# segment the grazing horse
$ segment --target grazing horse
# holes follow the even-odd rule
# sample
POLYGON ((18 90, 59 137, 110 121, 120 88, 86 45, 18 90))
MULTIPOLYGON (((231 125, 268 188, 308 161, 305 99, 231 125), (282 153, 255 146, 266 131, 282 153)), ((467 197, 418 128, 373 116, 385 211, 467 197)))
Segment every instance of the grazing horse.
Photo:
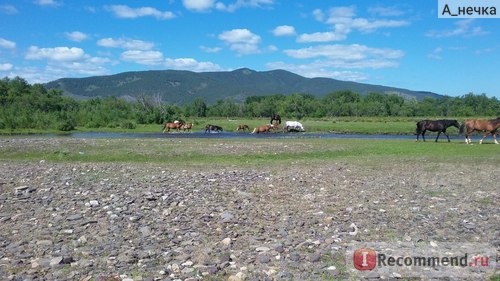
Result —
POLYGON ((223 128, 219 126, 215 125, 207 124, 209 125, 206 125, 205 129, 205 133, 210 133, 212 131, 219 132, 223 131, 223 128))
POLYGON ((497 119, 485 120, 474 119, 472 120, 466 120, 460 128, 460 133, 465 133, 465 142, 468 144, 472 143, 470 138, 470 134, 475 131, 483 131, 483 136, 479 142, 481 145, 483 140, 486 136, 490 134, 493 136, 495 144, 499 144, 496 138, 497 131, 500 127, 500 117, 495 118, 497 119))
POLYGON ((275 124, 274 120, 275 121, 277 121, 279 125, 280 123, 281 125, 281 119, 280 115, 276 114, 273 114, 271 117, 270 124, 275 124))
POLYGON ((235 130, 239 132, 240 131, 244 131, 248 130, 248 131, 250 130, 248 125, 244 124, 239 124, 241 125, 238 125, 237 129, 235 130))
POLYGON ((416 127, 417 142, 419 140, 419 136, 422 135, 422 138, 425 143, 425 133, 427 130, 435 132, 437 130, 438 134, 435 140, 436 143, 441 133, 444 133, 448 140, 449 143, 450 141, 449 137, 446 132, 447 128, 451 126, 455 126, 458 130, 460 126, 457 120, 453 120, 444 119, 440 120, 424 120, 417 122, 416 127))
POLYGON ((180 129, 183 124, 186 124, 182 121, 175 120, 174 122, 166 122, 163 127, 163 133, 168 132, 170 132, 170 129, 175 129, 179 132, 180 129))
POLYGON ((190 123, 183 123, 185 124, 181 125, 180 129, 184 130, 183 131, 184 133, 187 129, 188 132, 191 132, 192 126, 194 124, 190 123))
POLYGON ((259 127, 254 128, 254 131, 253 129, 252 134, 257 134, 261 133, 270 132, 270 130, 275 126, 272 124, 266 124, 268 125, 264 125, 259 127))
POLYGON ((304 132, 305 130, 303 126, 300 122, 296 121, 286 121, 284 128, 284 131, 287 132, 304 132))

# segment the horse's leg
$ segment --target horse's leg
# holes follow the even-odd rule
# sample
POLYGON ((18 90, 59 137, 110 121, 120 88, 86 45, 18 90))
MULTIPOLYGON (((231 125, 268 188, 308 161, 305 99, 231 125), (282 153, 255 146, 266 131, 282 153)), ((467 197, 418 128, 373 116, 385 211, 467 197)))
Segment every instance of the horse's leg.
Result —
POLYGON ((422 133, 422 138, 424 142, 426 141, 425 138, 425 134, 426 130, 423 130, 422 133))
POLYGON ((493 135, 494 141, 495 144, 499 144, 499 143, 496 138, 496 134, 498 133, 494 133, 493 135))
POLYGON ((437 138, 436 136, 435 142, 437 142, 439 137, 441 133, 441 131, 438 131, 437 138))
POLYGON ((452 142, 451 141, 448 134, 446 132, 444 133, 448 140, 448 142, 452 142))
POLYGON ((483 137, 480 139, 479 144, 482 144, 483 140, 491 133, 487 131, 485 133, 484 131, 483 137))

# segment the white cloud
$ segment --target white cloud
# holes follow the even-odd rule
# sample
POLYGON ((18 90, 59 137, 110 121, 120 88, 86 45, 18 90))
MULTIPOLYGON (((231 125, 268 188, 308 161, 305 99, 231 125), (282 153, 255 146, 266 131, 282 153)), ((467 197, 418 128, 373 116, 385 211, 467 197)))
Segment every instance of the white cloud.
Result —
POLYGON ((2 12, 4 14, 11 15, 18 14, 19 12, 15 6, 8 4, 4 4, 6 5, 0 5, 0 12, 2 12))
POLYGON ((16 47, 16 43, 12 41, 2 38, 0 38, 0 48, 10 49, 14 49, 16 47))
POLYGON ((66 32, 65 35, 69 40, 77 42, 80 42, 85 40, 88 39, 88 35, 82 32, 78 31, 74 31, 72 32, 66 32))
POLYGON ((321 9, 315 9, 312 14, 313 14, 314 18, 318 21, 323 22, 325 17, 325 15, 321 9))
POLYGON ((215 1, 213 0, 183 0, 182 2, 185 8, 189 10, 196 11, 200 12, 203 11, 209 10, 213 8, 215 4, 215 1))
POLYGON ((218 35, 218 38, 223 41, 228 45, 229 45, 231 50, 235 51, 239 55, 243 55, 255 53, 259 53, 259 45, 261 40, 260 36, 253 33, 247 29, 232 29, 234 30, 225 31, 218 35))
POLYGON ((200 49, 207 53, 216 53, 222 50, 222 48, 218 47, 214 47, 200 46, 200 49))
POLYGON ((454 22, 455 28, 447 30, 431 30, 426 33, 426 36, 436 38, 453 37, 457 36, 466 37, 470 37, 488 34, 488 32, 486 32, 480 27, 474 25, 474 19, 465 19, 454 22))
POLYGON ((40 48, 36 46, 31 46, 28 50, 25 58, 31 60, 36 60, 45 61, 45 65, 40 66, 13 68, 9 76, 19 76, 24 78, 33 83, 42 83, 54 80, 63 77, 77 77, 80 75, 101 75, 108 74, 107 65, 113 62, 109 59, 104 57, 94 57, 87 54, 80 48, 59 47, 51 48, 40 48))
POLYGON ((402 20, 386 20, 382 19, 370 20, 363 18, 355 18, 355 9, 352 5, 348 7, 335 7, 330 10, 328 18, 326 19, 326 23, 332 25, 337 30, 342 30, 346 31, 357 30, 364 32, 370 32, 374 31, 379 28, 398 27, 405 26, 409 24, 409 22, 402 20))
POLYGON ((336 79, 346 81, 360 81, 367 80, 368 76, 364 73, 357 71, 336 70, 327 64, 325 64, 321 61, 316 61, 311 63, 297 64, 288 63, 282 62, 272 62, 265 65, 270 69, 280 69, 287 70, 305 77, 313 78, 318 77, 323 77, 336 79))
POLYGON ((13 65, 9 63, 2 63, 4 64, 0 64, 0 71, 10 71, 13 67, 13 65))
POLYGON ((399 50, 389 49, 373 48, 358 44, 344 45, 337 44, 335 45, 324 45, 298 49, 290 49, 283 51, 289 56, 298 59, 315 59, 320 61, 329 67, 344 68, 378 68, 395 67, 399 64, 396 60, 404 56, 404 52, 399 50))
POLYGON ((56 1, 52 0, 35 0, 34 3, 41 6, 57 6, 61 4, 56 1))
POLYGON ((40 48, 36 46, 30 46, 27 53, 25 57, 26 59, 35 60, 40 60, 45 59, 53 61, 71 61, 78 60, 83 58, 85 54, 81 48, 71 47, 72 48, 66 47, 44 48, 40 48))
POLYGON ((147 51, 141 50, 127 50, 129 51, 124 51, 121 55, 121 59, 128 61, 134 62, 139 64, 148 65, 156 65, 161 63, 164 59, 163 55, 161 52, 148 50, 147 51))
POLYGON ((206 71, 217 71, 222 70, 220 66, 211 62, 199 62, 196 60, 192 58, 180 58, 172 59, 168 58, 165 62, 165 66, 172 69, 184 70, 197 71, 195 72, 206 71))
POLYGON ((441 53, 443 52, 443 48, 439 47, 437 48, 435 48, 432 52, 427 55, 429 58, 438 60, 442 59, 441 53))
POLYGON ((276 0, 236 0, 234 3, 226 4, 220 1, 210 0, 183 0, 182 2, 185 8, 192 11, 199 12, 205 12, 214 9, 221 11, 229 12, 233 12, 241 8, 264 8, 272 6, 276 0))
POLYGON ((355 30, 362 32, 372 32, 378 29, 383 28, 400 27, 408 25, 410 22, 403 20, 395 20, 377 19, 371 20, 359 17, 356 17, 355 8, 354 6, 344 6, 340 7, 335 7, 330 9, 327 14, 318 9, 313 11, 313 15, 316 20, 323 22, 331 26, 333 30, 331 31, 301 34, 297 39, 298 42, 324 42, 345 40, 348 34, 355 30))
POLYGON ((109 10, 116 16, 120 18, 127 18, 131 19, 135 18, 151 16, 161 20, 166 20, 170 19, 175 18, 174 12, 166 11, 163 12, 151 7, 132 8, 128 6, 124 5, 112 5, 105 7, 109 10))
POLYGON ((277 27, 271 32, 276 36, 294 36, 296 33, 295 28, 292 26, 286 25, 282 25, 277 27))
POLYGON ((227 5, 221 2, 217 2, 215 6, 217 10, 220 10, 229 12, 233 12, 241 8, 248 8, 246 7, 255 8, 263 8, 272 6, 274 4, 274 0, 237 0, 237 1, 231 4, 227 5))
POLYGON ((378 6, 374 6, 376 7, 372 7, 368 8, 368 12, 381 16, 385 17, 400 16, 404 15, 405 14, 404 11, 401 10, 395 7, 390 7, 378 6))
POLYGON ((303 34, 302 34, 297 37, 297 42, 305 43, 314 42, 325 42, 338 41, 345 40, 347 36, 348 35, 344 33, 328 32, 315 32, 317 33, 303 34))
POLYGON ((132 39, 121 38, 117 39, 110 38, 108 37, 109 38, 104 38, 97 41, 97 45, 104 47, 111 48, 120 48, 128 50, 149 50, 153 48, 155 43, 140 40, 132 39))

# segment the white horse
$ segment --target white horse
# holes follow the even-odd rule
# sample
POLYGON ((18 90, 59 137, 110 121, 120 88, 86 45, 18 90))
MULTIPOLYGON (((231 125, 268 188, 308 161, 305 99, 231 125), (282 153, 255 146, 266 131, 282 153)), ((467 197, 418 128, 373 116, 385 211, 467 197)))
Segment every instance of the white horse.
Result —
POLYGON ((301 131, 301 132, 305 131, 304 127, 303 126, 300 122, 296 121, 286 121, 284 128, 287 131, 301 131))

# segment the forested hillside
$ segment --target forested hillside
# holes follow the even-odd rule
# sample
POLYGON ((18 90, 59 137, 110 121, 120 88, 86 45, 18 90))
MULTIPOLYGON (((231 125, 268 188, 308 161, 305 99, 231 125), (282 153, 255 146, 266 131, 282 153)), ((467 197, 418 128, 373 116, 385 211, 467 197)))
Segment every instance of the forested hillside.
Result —
POLYGON ((221 99, 210 105, 202 98, 195 98, 183 105, 163 102, 150 96, 143 96, 131 101, 115 97, 94 98, 79 100, 63 95, 61 90, 47 89, 41 84, 30 84, 22 78, 17 77, 12 79, 4 78, 0 80, 0 130, 34 129, 53 129, 68 131, 80 127, 96 128, 101 127, 111 127, 134 128, 138 124, 158 124, 176 119, 187 119, 197 117, 267 117, 275 113, 292 119, 350 116, 356 117, 369 116, 418 117, 439 117, 500 116, 500 101, 494 97, 490 98, 483 94, 478 95, 471 93, 458 97, 425 98, 421 100, 407 100, 398 95, 372 92, 364 95, 351 91, 335 91, 321 97, 305 94, 254 96, 247 97, 242 103, 227 99, 221 99))
POLYGON ((244 102, 248 97, 257 96, 304 94, 312 95, 320 98, 330 93, 338 91, 352 91, 364 95, 372 92, 381 93, 390 93, 399 95, 406 99, 415 99, 420 100, 426 97, 436 98, 440 96, 430 92, 414 91, 391 87, 343 81, 327 78, 306 78, 284 70, 276 70, 259 72, 244 68, 227 72, 197 72, 173 70, 129 72, 106 76, 99 76, 83 78, 63 78, 46 84, 47 89, 60 89, 64 94, 80 99, 84 99, 96 97, 124 97, 130 100, 134 100, 146 96, 153 97, 164 102, 180 105, 184 105, 197 98, 201 98, 210 105, 220 100, 228 99, 237 102, 244 102))

